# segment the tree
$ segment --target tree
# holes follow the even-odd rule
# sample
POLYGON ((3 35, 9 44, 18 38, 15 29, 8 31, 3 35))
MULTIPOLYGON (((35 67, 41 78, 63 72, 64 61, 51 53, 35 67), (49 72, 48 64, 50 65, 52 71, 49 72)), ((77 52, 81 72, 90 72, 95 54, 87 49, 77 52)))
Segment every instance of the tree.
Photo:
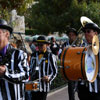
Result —
POLYGON ((31 3, 35 0, 0 0, 0 11, 1 9, 0 13, 1 17, 7 19, 9 18, 9 13, 11 10, 16 9, 19 14, 21 15, 25 14, 24 13, 27 9, 28 5, 33 4, 31 3))
POLYGON ((31 17, 30 21, 30 25, 34 28, 37 29, 42 33, 47 33, 57 31, 61 31, 60 27, 61 28, 62 27, 63 29, 63 21, 64 23, 63 17, 63 13, 66 12, 67 6, 67 0, 63 0, 58 2, 58 0, 49 0, 51 1, 45 0, 39 0, 39 3, 35 5, 31 6, 33 7, 28 10, 32 12, 31 13, 30 19, 31 17), (61 23, 62 21, 62 25, 61 23))
POLYGON ((85 10, 84 14, 88 17, 95 23, 99 25, 100 25, 100 5, 99 7, 100 3, 95 2, 97 3, 92 2, 92 3, 88 5, 86 10, 85 10))
POLYGON ((63 33, 61 32, 66 32, 68 28, 69 27, 73 27, 77 29, 77 30, 82 26, 80 22, 80 20, 81 16, 85 16, 91 18, 89 19, 96 21, 98 25, 100 21, 99 22, 100 14, 100 6, 99 8, 100 3, 99 1, 97 2, 93 2, 93 0, 91 0, 91 3, 88 2, 83 0, 84 1, 79 2, 79 0, 69 0, 71 1, 64 0, 58 1, 60 0, 49 0, 51 1, 45 0, 39 0, 39 3, 38 3, 34 5, 28 10, 30 13, 27 19, 28 19, 27 22, 29 23, 30 27, 37 30, 42 34, 47 34, 51 32, 51 33, 56 32, 63 33))
POLYGON ((51 1, 45 0, 39 0, 39 3, 35 5, 31 6, 33 7, 28 10, 32 12, 30 12, 31 14, 30 19, 29 23, 30 21, 30 26, 40 31, 40 33, 46 34, 51 32, 51 33, 55 32, 59 32, 60 33, 65 32, 67 27, 69 27, 73 25, 77 26, 80 24, 75 22, 76 20, 78 23, 79 19, 79 12, 81 15, 81 10, 83 9, 81 5, 78 4, 77 0, 73 0, 75 1, 71 0, 70 1, 68 0, 69 1, 65 0, 60 1, 58 0, 49 0, 51 1), (75 9, 76 11, 77 14, 75 14, 75 9), (75 4, 76 1, 76 6, 75 4))

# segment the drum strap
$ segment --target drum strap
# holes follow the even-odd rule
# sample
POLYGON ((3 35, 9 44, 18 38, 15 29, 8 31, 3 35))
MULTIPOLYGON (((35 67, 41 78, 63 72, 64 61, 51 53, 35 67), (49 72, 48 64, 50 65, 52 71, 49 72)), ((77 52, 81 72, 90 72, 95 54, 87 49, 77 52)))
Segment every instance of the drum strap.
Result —
POLYGON ((84 80, 85 78, 85 76, 83 72, 83 65, 82 67, 83 63, 82 65, 83 61, 82 63, 83 58, 83 54, 85 50, 85 48, 84 48, 82 53, 81 60, 81 72, 84 80))

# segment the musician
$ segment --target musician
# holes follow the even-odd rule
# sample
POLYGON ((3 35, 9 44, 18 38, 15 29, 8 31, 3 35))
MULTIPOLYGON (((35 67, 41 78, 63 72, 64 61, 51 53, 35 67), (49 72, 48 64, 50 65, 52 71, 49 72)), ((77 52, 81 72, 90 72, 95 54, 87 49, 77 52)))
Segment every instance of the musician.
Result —
MULTIPOLYGON (((85 81, 86 82, 83 81, 79 82, 78 85, 78 96, 80 100, 100 100, 100 63, 99 66, 99 70, 96 80, 92 83, 85 81)), ((85 39, 86 37, 87 44, 91 44, 92 42, 93 37, 94 35, 98 35, 100 32, 100 28, 98 27, 99 26, 94 23, 87 23, 82 29, 85 34, 85 39)), ((100 56, 99 57, 100 59, 100 56)))
POLYGON ((46 100, 47 94, 50 90, 50 86, 52 81, 53 81, 57 74, 57 66, 56 59, 55 55, 50 52, 47 51, 47 44, 50 43, 46 40, 45 36, 39 36, 37 39, 37 41, 38 51, 34 52, 31 56, 31 61, 30 66, 31 70, 30 72, 31 80, 35 81, 36 80, 38 79, 39 83, 39 91, 36 92, 32 91, 32 100, 35 98, 37 100, 46 100))
MULTIPOLYGON (((76 39, 78 33, 77 32, 75 28, 69 28, 69 31, 68 29, 67 34, 69 38, 69 40, 65 42, 62 46, 63 48, 61 49, 64 49, 66 47, 72 46, 71 45, 76 39)), ((69 100, 75 100, 75 96, 76 86, 77 83, 74 81, 70 81, 69 79, 68 84, 68 90, 69 100)), ((74 44, 74 46, 75 46, 75 45, 74 44)))
POLYGON ((70 46, 75 40, 78 34, 75 28, 69 28, 69 31, 68 29, 67 34, 69 38, 69 40, 65 42, 64 43, 62 46, 62 48, 70 46))
POLYGON ((8 25, 6 21, 2 19, 0 19, 0 100, 25 100, 24 95, 24 82, 26 82, 28 80, 29 72, 28 73, 29 68, 28 64, 26 58, 27 60, 27 55, 22 50, 18 50, 14 48, 9 44, 9 40, 10 36, 12 33, 13 29, 9 26, 8 25))

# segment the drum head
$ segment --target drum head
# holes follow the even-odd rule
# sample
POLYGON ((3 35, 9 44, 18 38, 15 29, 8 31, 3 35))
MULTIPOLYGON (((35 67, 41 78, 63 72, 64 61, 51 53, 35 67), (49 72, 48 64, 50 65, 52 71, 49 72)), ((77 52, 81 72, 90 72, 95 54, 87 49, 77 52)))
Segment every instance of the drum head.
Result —
POLYGON ((86 76, 88 81, 93 82, 95 79, 97 75, 98 69, 98 64, 96 60, 96 57, 90 48, 86 53, 85 60, 85 68, 86 76))

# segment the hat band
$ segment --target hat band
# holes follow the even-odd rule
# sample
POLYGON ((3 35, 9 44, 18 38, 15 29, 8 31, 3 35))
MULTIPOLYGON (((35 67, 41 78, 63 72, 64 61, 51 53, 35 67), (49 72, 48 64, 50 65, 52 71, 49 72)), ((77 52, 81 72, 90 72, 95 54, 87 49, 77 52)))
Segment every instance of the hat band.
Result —
POLYGON ((45 40, 37 40, 37 42, 48 42, 45 40))

